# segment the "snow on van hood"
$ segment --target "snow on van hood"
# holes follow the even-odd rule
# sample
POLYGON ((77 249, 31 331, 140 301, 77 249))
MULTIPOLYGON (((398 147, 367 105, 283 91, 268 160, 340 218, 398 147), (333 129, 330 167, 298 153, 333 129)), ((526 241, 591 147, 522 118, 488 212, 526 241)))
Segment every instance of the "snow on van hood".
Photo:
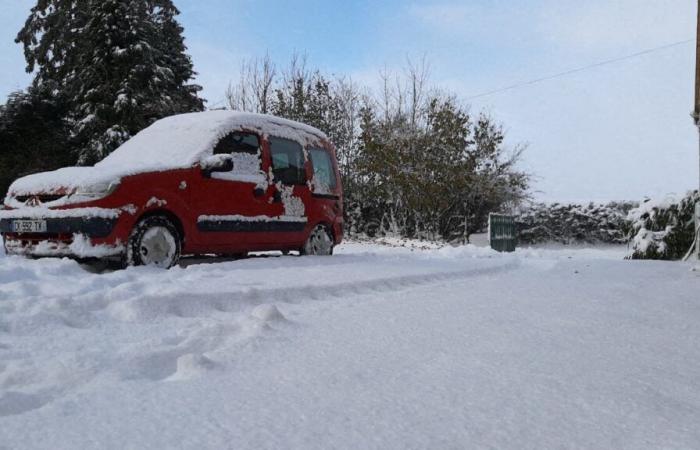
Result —
POLYGON ((26 176, 15 181, 10 187, 8 191, 10 195, 14 196, 38 194, 70 194, 82 188, 88 188, 116 183, 124 176, 129 174, 120 172, 113 170, 99 170, 95 167, 66 167, 54 171, 38 173, 26 176))
POLYGON ((209 111, 205 112, 176 115, 158 121, 137 134, 93 167, 71 167, 27 176, 19 179, 10 186, 9 192, 14 195, 22 195, 44 193, 60 193, 71 192, 80 188, 117 182, 125 176, 143 173, 188 168, 198 163, 205 157, 211 154, 218 141, 225 135, 233 131, 243 129, 257 132, 263 135, 271 134, 296 141, 305 146, 315 144, 328 139, 324 133, 312 127, 296 122, 272 116, 231 111, 209 111))

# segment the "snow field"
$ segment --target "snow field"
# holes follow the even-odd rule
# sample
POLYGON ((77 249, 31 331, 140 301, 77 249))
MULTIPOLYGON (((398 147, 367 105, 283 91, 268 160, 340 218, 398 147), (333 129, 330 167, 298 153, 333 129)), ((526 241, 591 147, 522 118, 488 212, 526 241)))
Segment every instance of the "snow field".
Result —
POLYGON ((90 273, 71 261, 0 257, 0 447, 17 448, 485 448, 696 448, 700 443, 700 374, 698 275, 682 264, 621 261, 624 250, 530 249, 504 256, 479 247, 424 249, 357 243, 343 245, 332 258, 264 257, 212 264, 195 264, 169 271, 141 268, 102 274, 90 273))
POLYGON ((136 268, 105 274, 90 273, 73 261, 52 259, 37 260, 9 257, 0 260, 0 331, 23 342, 21 348, 33 348, 29 359, 11 350, 17 348, 0 340, 0 346, 11 362, 0 367, 0 379, 5 392, 0 397, 0 417, 40 407, 78 385, 105 374, 124 379, 145 379, 152 380, 181 379, 216 367, 217 363, 203 354, 211 355, 258 335, 270 326, 287 322, 274 303, 295 303, 385 290, 389 291, 407 286, 465 277, 504 267, 503 261, 494 261, 481 267, 474 265, 454 269, 443 263, 426 270, 403 257, 376 259, 363 255, 341 255, 334 258, 265 258, 192 266, 165 271, 156 269, 136 268), (72 381, 62 382, 68 372, 72 381), (70 366, 78 366, 83 369, 78 373, 70 366), (86 335, 93 344, 86 347, 86 335))

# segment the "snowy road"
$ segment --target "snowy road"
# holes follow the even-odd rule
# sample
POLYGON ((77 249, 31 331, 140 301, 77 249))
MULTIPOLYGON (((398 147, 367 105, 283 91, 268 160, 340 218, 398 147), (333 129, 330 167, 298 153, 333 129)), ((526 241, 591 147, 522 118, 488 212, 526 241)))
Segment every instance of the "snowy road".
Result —
POLYGON ((275 257, 188 266, 165 272, 140 268, 100 275, 87 272, 72 261, 0 257, 0 448, 16 449, 135 448, 328 449, 415 448, 700 448, 700 276, 682 264, 621 261, 619 252, 588 250, 519 251, 516 255, 498 255, 477 247, 411 251, 366 244, 347 244, 332 258, 275 257))

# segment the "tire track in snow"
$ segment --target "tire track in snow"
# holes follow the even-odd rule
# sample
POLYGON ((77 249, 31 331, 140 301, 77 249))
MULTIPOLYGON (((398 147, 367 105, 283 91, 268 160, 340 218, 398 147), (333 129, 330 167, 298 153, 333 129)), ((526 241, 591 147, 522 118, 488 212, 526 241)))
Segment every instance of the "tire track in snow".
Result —
MULTIPOLYGON (((244 286, 252 280, 233 280, 231 290, 202 293, 186 281, 160 293, 144 293, 142 288, 150 281, 157 285, 172 276, 147 271, 116 274, 116 279, 94 282, 103 289, 88 289, 89 282, 73 295, 66 291, 54 296, 3 300, 11 307, 0 326, 0 335, 14 340, 3 342, 4 364, 0 369, 0 416, 21 415, 69 397, 93 383, 99 383, 106 378, 123 382, 175 382, 194 378, 218 371, 231 361, 231 357, 241 345, 282 327, 295 325, 281 314, 275 305, 340 300, 373 293, 404 291, 417 287, 497 274, 516 269, 521 261, 511 258, 473 259, 465 269, 463 260, 454 261, 463 268, 454 270, 425 270, 432 262, 428 259, 396 259, 373 257, 351 275, 349 281, 338 282, 348 265, 303 264, 290 270, 298 272, 301 285, 261 287, 259 282, 244 286), (107 339, 96 347, 84 343, 92 328, 98 328, 107 339), (9 350, 26 338, 31 338, 36 351, 9 350), (382 265, 395 265, 397 276, 381 276, 382 265), (59 342, 53 338, 58 332, 65 339, 59 342), (333 273, 324 281, 324 269, 333 273), (23 376, 28 371, 34 374, 33 378, 23 376), (401 275, 401 271, 420 272, 401 275)), ((203 284, 227 272, 221 269, 175 274, 198 277, 203 284)), ((264 267, 237 267, 243 274, 248 270, 266 272, 264 267)), ((86 282, 82 278, 95 275, 79 273, 76 281, 86 282)), ((447 266, 443 259, 435 262, 447 266)))
POLYGON ((110 304, 107 308, 113 318, 125 321, 151 321, 163 316, 192 317, 200 317, 221 312, 229 313, 236 312, 243 313, 259 305, 271 303, 299 304, 309 300, 318 301, 335 298, 343 298, 380 292, 405 290, 431 284, 436 284, 511 271, 521 266, 520 260, 513 260, 503 264, 483 268, 376 278, 372 279, 319 285, 315 284, 306 284, 298 286, 267 288, 253 287, 222 292, 203 294, 185 292, 178 294, 149 295, 110 304))
POLYGON ((159 317, 170 315, 198 320, 197 325, 175 339, 163 340, 161 345, 146 344, 138 349, 129 348, 115 365, 121 379, 126 380, 143 379, 155 382, 185 380, 200 376, 209 371, 217 370, 230 359, 231 351, 246 342, 287 325, 294 325, 274 306, 281 304, 302 304, 306 302, 326 301, 382 292, 396 292, 433 284, 438 284, 506 272, 520 267, 520 262, 515 260, 507 263, 483 268, 405 276, 387 277, 359 282, 334 283, 318 287, 314 285, 267 289, 253 288, 247 290, 176 299, 153 296, 141 298, 130 302, 128 307, 117 309, 117 318, 149 322, 157 318, 153 316, 153 303, 164 307, 157 312, 159 317), (198 305, 197 316, 191 315, 181 309, 188 305, 198 305))

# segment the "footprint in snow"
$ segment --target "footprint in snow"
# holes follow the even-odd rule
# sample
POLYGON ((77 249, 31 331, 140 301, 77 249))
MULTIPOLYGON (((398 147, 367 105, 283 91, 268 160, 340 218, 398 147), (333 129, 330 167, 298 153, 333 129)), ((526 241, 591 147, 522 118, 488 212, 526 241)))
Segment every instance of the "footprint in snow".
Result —
POLYGON ((196 378, 209 371, 216 369, 219 366, 214 361, 201 354, 193 354, 191 353, 180 356, 177 360, 177 367, 175 372, 163 381, 181 381, 196 378))
POLYGON ((0 396, 0 417, 23 414, 23 413, 40 408, 51 401, 51 397, 38 394, 28 394, 20 392, 9 391, 0 396))
POLYGON ((276 323, 287 322, 287 319, 279 310, 274 304, 263 304, 254 308, 250 315, 251 317, 260 321, 264 323, 276 323))

